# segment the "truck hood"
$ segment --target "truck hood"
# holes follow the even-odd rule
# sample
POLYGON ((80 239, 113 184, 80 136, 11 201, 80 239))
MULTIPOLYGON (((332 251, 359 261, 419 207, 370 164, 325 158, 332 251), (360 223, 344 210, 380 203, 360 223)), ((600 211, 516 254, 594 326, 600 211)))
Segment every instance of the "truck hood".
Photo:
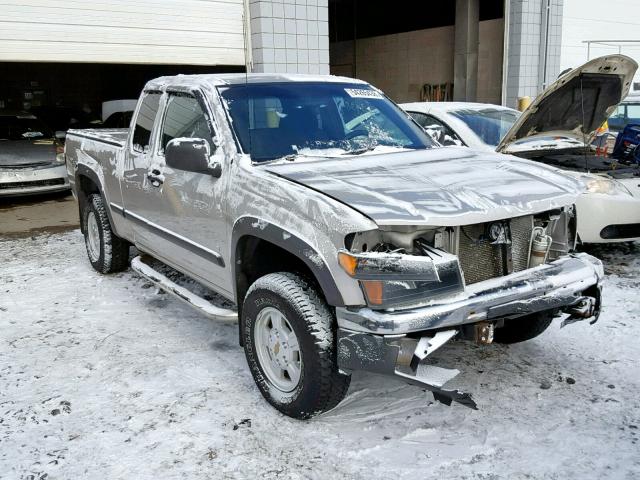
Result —
POLYGON ((594 59, 560 77, 539 95, 535 100, 522 114, 503 138, 496 150, 503 153, 518 153, 553 148, 555 139, 561 143, 574 142, 590 144, 599 128, 613 112, 617 106, 627 95, 638 65, 635 61, 625 55, 610 55, 594 59))
POLYGON ((56 147, 55 142, 51 139, 38 139, 36 140, 16 140, 0 141, 0 168, 5 168, 10 167, 19 168, 36 167, 54 162, 56 157, 56 147))
POLYGON ((515 157, 457 147, 445 147, 425 150, 336 158, 306 158, 292 162, 268 164, 261 167, 274 174, 323 193, 359 211, 381 225, 446 226, 466 225, 525 215, 572 204, 581 190, 581 183, 549 167, 515 157))

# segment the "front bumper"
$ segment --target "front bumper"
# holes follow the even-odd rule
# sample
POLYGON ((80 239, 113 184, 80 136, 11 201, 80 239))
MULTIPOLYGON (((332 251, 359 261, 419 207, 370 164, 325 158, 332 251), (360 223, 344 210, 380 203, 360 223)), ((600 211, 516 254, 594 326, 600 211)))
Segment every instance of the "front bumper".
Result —
MULTIPOLYGON (((347 330, 377 334, 404 334, 429 330, 447 328, 487 320, 515 317, 546 310, 572 306, 582 302, 583 292, 592 289, 599 290, 604 273, 602 263, 596 258, 584 252, 563 257, 545 265, 467 286, 462 294, 442 301, 434 301, 428 305, 410 309, 393 311, 381 311, 364 308, 353 309, 346 307, 337 307, 336 312, 339 327, 347 330)), ((596 305, 595 317, 598 313, 600 305, 596 305)))
POLYGON ((484 343, 491 343, 493 332, 493 320, 510 319, 537 312, 558 309, 568 313, 565 323, 588 319, 596 321, 600 312, 600 299, 603 268, 599 260, 585 253, 578 253, 535 268, 468 286, 462 295, 445 302, 434 302, 429 305, 403 311, 376 311, 365 308, 358 309, 338 308, 337 356, 339 368, 347 372, 362 370, 394 377, 432 392, 435 399, 449 405, 453 401, 476 410, 476 404, 471 395, 457 390, 444 388, 444 384, 457 375, 459 371, 445 369, 423 362, 428 356, 447 342, 469 328, 465 326, 474 323, 490 327, 491 338, 483 338, 484 343))
POLYGON ((55 165, 35 168, 13 169, 0 169, 0 197, 13 196, 18 196, 69 190, 70 186, 67 176, 66 168, 64 164, 60 165, 55 165))
POLYGON ((640 240, 640 198, 629 195, 607 195, 594 193, 581 195, 576 201, 577 219, 577 229, 580 240, 584 243, 605 243, 640 240))

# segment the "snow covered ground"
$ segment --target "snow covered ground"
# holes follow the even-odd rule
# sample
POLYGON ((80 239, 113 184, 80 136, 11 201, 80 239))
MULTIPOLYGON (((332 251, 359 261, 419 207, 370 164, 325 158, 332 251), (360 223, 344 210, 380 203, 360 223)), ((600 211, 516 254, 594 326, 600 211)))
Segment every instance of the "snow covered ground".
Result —
POLYGON ((480 411, 434 403, 431 395, 400 382, 366 374, 355 375, 347 399, 332 412, 305 423, 283 417, 264 402, 253 382, 237 339, 237 325, 211 322, 129 272, 103 277, 90 268, 79 231, 0 242, 0 479, 40 479, 307 478, 351 478, 574 479, 640 479, 640 247, 623 246, 596 250, 607 262, 605 310, 598 325, 578 324, 561 329, 557 323, 535 340, 520 345, 483 347, 460 341, 444 347, 436 356, 441 365, 455 366, 463 372, 453 383, 475 395, 480 411))

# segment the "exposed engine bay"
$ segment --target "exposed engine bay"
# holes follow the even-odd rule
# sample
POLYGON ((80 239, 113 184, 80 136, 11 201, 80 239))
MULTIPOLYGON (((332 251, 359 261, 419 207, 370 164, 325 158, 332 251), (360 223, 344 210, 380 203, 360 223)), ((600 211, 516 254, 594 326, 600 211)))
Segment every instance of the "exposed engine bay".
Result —
POLYGON ((577 172, 604 173, 614 178, 625 178, 640 177, 640 165, 631 159, 616 159, 608 157, 597 156, 590 150, 586 150, 583 148, 573 149, 560 151, 556 150, 538 151, 534 152, 518 153, 518 156, 559 168, 577 172))
POLYGON ((565 255, 575 248, 576 238, 576 227, 575 214, 572 207, 486 223, 452 227, 430 228, 397 227, 392 230, 380 230, 363 232, 347 236, 346 247, 352 253, 373 253, 424 256, 431 258, 442 257, 444 253, 456 256, 466 285, 506 275, 537 266, 565 255))

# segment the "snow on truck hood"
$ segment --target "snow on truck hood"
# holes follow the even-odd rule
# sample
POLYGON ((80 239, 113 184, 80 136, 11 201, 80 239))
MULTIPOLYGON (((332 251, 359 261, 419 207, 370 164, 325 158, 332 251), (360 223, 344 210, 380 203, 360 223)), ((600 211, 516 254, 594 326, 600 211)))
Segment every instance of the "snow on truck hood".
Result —
POLYGON ((554 169, 523 159, 457 147, 413 151, 342 158, 320 158, 297 162, 270 164, 259 167, 279 176, 321 192, 359 211, 381 225, 452 226, 479 223, 529 214, 573 204, 581 189, 580 183, 554 169))
POLYGON ((638 65, 635 61, 625 55, 609 55, 594 59, 560 77, 539 95, 517 120, 501 141, 496 150, 503 153, 521 153, 525 151, 542 149, 544 145, 549 148, 561 148, 557 145, 553 145, 553 137, 567 141, 575 141, 588 144, 593 140, 596 131, 613 112, 617 106, 627 95, 638 65))

